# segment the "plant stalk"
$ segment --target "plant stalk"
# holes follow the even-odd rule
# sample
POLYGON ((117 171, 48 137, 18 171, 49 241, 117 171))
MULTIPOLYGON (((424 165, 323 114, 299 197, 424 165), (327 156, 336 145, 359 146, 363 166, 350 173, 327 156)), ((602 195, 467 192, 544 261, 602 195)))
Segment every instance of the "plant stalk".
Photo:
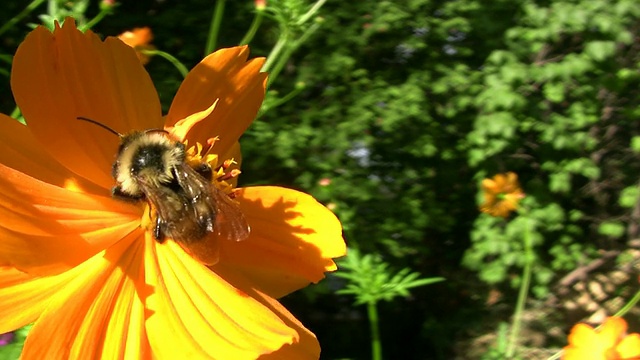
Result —
POLYGON ((261 24, 263 18, 264 10, 260 10, 256 9, 256 12, 253 20, 248 31, 240 42, 239 45, 247 45, 252 40, 261 24))
POLYGON ((5 23, 0 29, 0 36, 4 33, 18 22, 25 17, 31 12, 46 0, 34 0, 24 9, 17 15, 5 23))
POLYGON ((280 55, 281 52, 283 51, 288 40, 288 35, 284 31, 279 37, 276 43, 266 58, 266 60, 262 67, 261 71, 266 72, 270 72, 271 69, 274 63, 280 55))
POLYGON ((144 54, 152 56, 156 55, 162 57, 172 63, 181 74, 185 78, 189 71, 184 64, 183 64, 176 58, 170 54, 166 52, 158 50, 142 49, 136 49, 136 51, 139 51, 144 54))
POLYGON ((297 25, 301 25, 305 23, 310 20, 324 4, 327 0, 319 0, 302 16, 300 17, 296 23, 297 25))
POLYGON ((524 235, 525 259, 525 263, 522 282, 520 288, 515 311, 511 330, 506 351, 506 357, 509 359, 513 358, 518 341, 518 337, 520 330, 523 314, 529 290, 533 259, 534 259, 531 241, 531 228, 529 225, 530 220, 526 219, 524 235))
POLYGON ((206 56, 212 53, 215 49, 217 44, 217 40, 224 12, 225 4, 225 0, 217 0, 210 26, 204 55, 206 56))
POLYGON ((621 317, 623 316, 637 304, 640 299, 640 289, 633 297, 627 304, 612 316, 615 316, 621 317))
POLYGON ((367 304, 368 316, 370 324, 371 332, 372 358, 372 360, 382 360, 382 352, 379 332, 379 328, 378 315, 376 306, 375 302, 368 302, 367 304))
POLYGON ((83 32, 90 29, 101 21, 101 20, 112 12, 112 9, 102 9, 96 16, 87 22, 87 23, 80 27, 80 30, 83 32))

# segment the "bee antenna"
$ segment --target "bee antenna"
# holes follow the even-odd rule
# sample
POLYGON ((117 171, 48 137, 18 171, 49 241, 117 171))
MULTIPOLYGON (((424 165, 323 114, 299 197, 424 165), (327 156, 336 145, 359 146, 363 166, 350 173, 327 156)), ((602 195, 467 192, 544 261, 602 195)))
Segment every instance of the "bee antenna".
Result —
POLYGON ((91 119, 83 117, 77 117, 78 120, 81 120, 89 122, 99 126, 118 136, 118 137, 122 137, 123 135, 114 130, 106 125, 91 119))

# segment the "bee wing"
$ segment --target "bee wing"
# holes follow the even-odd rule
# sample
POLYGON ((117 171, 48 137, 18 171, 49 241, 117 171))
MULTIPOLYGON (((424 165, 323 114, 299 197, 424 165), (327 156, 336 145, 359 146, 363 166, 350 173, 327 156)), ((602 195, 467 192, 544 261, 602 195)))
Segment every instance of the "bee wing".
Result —
POLYGON ((160 229, 155 229, 156 232, 161 231, 157 235, 170 237, 176 241, 181 242, 204 236, 205 232, 201 230, 202 228, 195 216, 186 216, 191 210, 190 200, 179 193, 167 187, 148 182, 140 178, 138 182, 145 196, 155 209, 159 223, 160 229))
POLYGON ((226 239, 236 241, 241 241, 247 239, 250 234, 250 227, 239 205, 223 192, 213 185, 212 186, 212 194, 215 199, 216 213, 216 220, 215 225, 218 235, 226 239))
POLYGON ((205 218, 207 214, 214 214, 215 218, 211 223, 211 230, 220 237, 228 240, 237 241, 245 240, 250 235, 250 227, 239 205, 218 188, 203 177, 198 174, 195 170, 186 164, 182 164, 180 170, 176 176, 179 184, 189 198, 193 199, 193 207, 197 214, 198 218, 205 218))
POLYGON ((152 202, 156 210, 158 219, 161 221, 160 227, 161 235, 166 236, 172 239, 177 243, 189 254, 197 260, 202 263, 209 266, 214 265, 219 261, 219 247, 217 237, 212 233, 213 229, 213 219, 215 214, 211 213, 208 217, 204 215, 198 217, 190 198, 166 187, 162 186, 155 188, 153 187, 146 189, 143 184, 143 190, 149 201, 152 202), (202 223, 202 216, 207 218, 210 226, 202 223))

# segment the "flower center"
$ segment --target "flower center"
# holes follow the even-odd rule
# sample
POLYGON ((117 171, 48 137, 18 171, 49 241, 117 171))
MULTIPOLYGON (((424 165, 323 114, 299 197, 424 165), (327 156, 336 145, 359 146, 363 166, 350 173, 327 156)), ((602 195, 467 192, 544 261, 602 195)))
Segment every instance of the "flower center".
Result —
MULTIPOLYGON (((186 154, 185 163, 208 179, 211 178, 211 186, 214 186, 233 199, 233 192, 234 184, 231 180, 237 177, 241 172, 238 168, 230 168, 237 163, 234 159, 228 159, 220 161, 218 154, 211 153, 211 150, 219 138, 215 137, 207 140, 207 146, 197 143, 193 146, 189 147, 185 140, 186 154)), ((153 232, 156 226, 157 215, 156 210, 147 201, 141 221, 142 228, 153 232)))
POLYGON ((185 161, 191 168, 198 169, 205 165, 212 169, 212 183, 219 189, 231 196, 233 191, 233 186, 229 181, 236 177, 240 174, 240 170, 236 169, 231 169, 231 166, 238 163, 233 159, 227 159, 220 161, 218 154, 211 153, 211 151, 218 139, 218 137, 207 139, 206 151, 202 144, 196 142, 195 146, 188 147, 187 141, 185 145, 187 148, 185 161))

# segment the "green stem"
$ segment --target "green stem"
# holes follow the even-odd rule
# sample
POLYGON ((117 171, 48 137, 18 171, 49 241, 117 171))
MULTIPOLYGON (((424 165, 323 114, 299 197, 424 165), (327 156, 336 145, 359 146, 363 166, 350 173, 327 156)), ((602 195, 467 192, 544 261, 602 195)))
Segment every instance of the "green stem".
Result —
POLYGON ((288 40, 288 36, 286 32, 282 32, 276 43, 268 55, 264 64, 261 70, 263 72, 269 72, 275 61, 276 61, 280 54, 284 49, 285 45, 288 40))
POLYGON ((246 45, 252 40, 261 24, 263 18, 264 12, 265 11, 261 10, 256 9, 256 13, 248 31, 240 42, 239 45, 246 45))
POLYGON ((296 40, 295 45, 295 49, 308 40, 310 36, 318 30, 324 21, 320 18, 318 18, 318 22, 317 20, 313 25, 306 29, 304 33, 296 40))
POLYGON ((279 56, 276 63, 269 72, 268 87, 273 83, 281 71, 284 67, 295 50, 301 45, 308 40, 308 39, 321 25, 320 23, 316 23, 311 26, 294 42, 289 44, 285 48, 283 55, 279 56))
POLYGON ((105 17, 110 14, 112 10, 110 9, 103 9, 93 18, 79 28, 82 32, 86 32, 85 31, 90 29, 97 24, 105 17))
POLYGON ((379 332, 379 328, 378 315, 376 305, 374 302, 368 302, 367 304, 368 316, 370 324, 371 330, 372 360, 382 360, 382 352, 380 339, 379 332))
POLYGON ((640 291, 638 291, 630 301, 625 304, 626 305, 612 316, 617 316, 621 317, 623 316, 637 304, 640 299, 640 291))
POLYGON ((224 12, 225 4, 225 0, 217 0, 210 26, 209 31, 208 37, 205 49, 205 56, 209 55, 215 50, 219 31, 221 24, 224 12))
POLYGON ((58 14, 58 0, 49 0, 47 8, 48 8, 48 12, 47 14, 52 17, 56 17, 58 14))
POLYGON ((178 59, 166 52, 158 50, 140 49, 136 50, 146 55, 154 56, 155 55, 162 57, 172 63, 176 68, 185 78, 189 71, 184 64, 181 63, 178 59))
POLYGON ((24 9, 17 15, 5 23, 0 29, 0 36, 4 33, 18 22, 25 17, 32 11, 44 2, 46 0, 34 0, 24 9))
POLYGON ((22 114, 20 108, 16 106, 10 116, 11 118, 15 119, 24 124, 24 121, 19 119, 20 118, 22 114))
POLYGON ((326 1, 327 0, 318 0, 312 7, 301 17, 300 17, 296 23, 297 25, 301 25, 307 22, 310 18, 314 16, 317 11, 323 6, 326 1))
POLYGON ((287 46, 282 55, 280 56, 275 64, 269 72, 269 76, 267 85, 268 89, 275 80, 286 64, 294 50, 292 46, 287 46))
POLYGON ((281 105, 291 100, 305 89, 305 86, 302 82, 301 85, 296 85, 295 89, 283 97, 277 100, 276 102, 272 103, 269 109, 272 109, 281 105))
POLYGON ((523 272, 523 277, 518 297, 511 330, 506 351, 506 358, 511 359, 515 352, 521 325, 524 310, 529 290, 533 259, 534 259, 531 241, 531 229, 529 225, 529 219, 526 219, 524 234, 525 264, 523 272))
POLYGON ((289 101, 302 92, 305 88, 304 84, 296 85, 295 89, 293 90, 283 97, 268 105, 268 107, 264 107, 264 106, 260 109, 258 117, 262 116, 269 111, 289 101))
POLYGON ((0 60, 6 62, 9 66, 10 64, 11 66, 13 57, 11 55, 7 55, 4 54, 0 55, 0 60))
POLYGON ((10 116, 15 119, 17 119, 21 114, 21 110, 16 106, 10 116))

